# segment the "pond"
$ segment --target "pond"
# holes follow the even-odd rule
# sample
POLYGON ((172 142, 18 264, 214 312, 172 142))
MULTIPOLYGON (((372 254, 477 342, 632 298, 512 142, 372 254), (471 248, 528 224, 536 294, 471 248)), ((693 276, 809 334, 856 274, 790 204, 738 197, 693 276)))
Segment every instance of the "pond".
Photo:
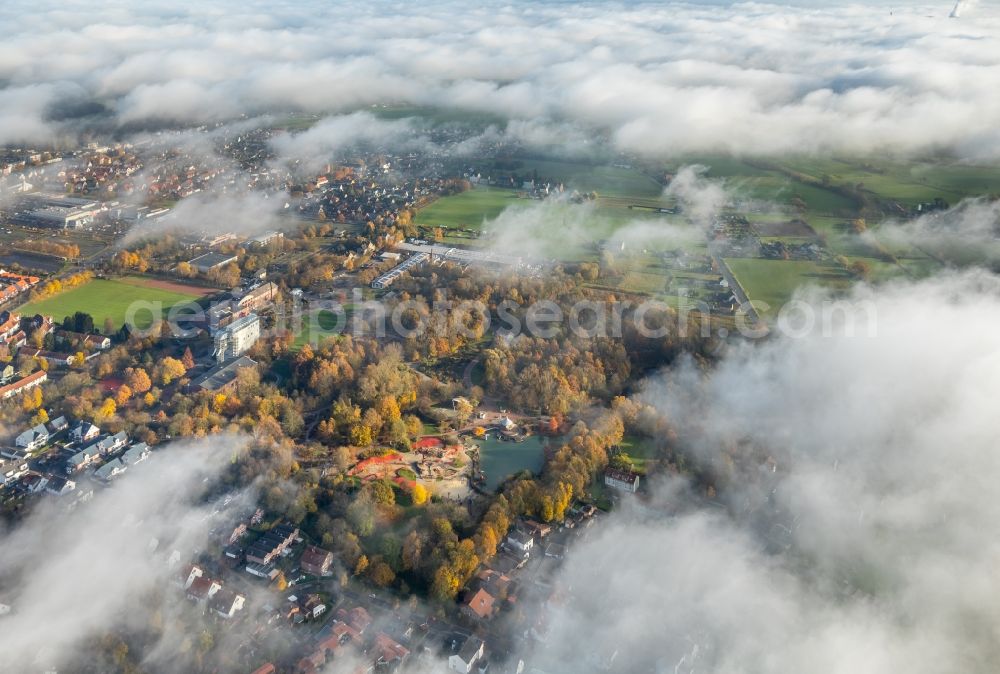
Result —
POLYGON ((492 433, 487 439, 479 441, 480 447, 481 468, 486 474, 486 487, 490 490, 494 490, 508 477, 523 470, 529 470, 536 474, 540 472, 544 463, 544 449, 546 440, 537 436, 530 436, 522 442, 500 441, 492 433))

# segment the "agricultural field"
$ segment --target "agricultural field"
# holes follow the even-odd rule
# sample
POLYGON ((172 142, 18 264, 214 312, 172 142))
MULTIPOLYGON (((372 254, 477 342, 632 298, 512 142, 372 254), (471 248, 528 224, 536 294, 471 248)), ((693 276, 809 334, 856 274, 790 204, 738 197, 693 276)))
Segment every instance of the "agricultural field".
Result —
POLYGON ((754 258, 725 258, 725 262, 754 304, 763 303, 757 306, 763 315, 773 317, 792 296, 797 288, 809 285, 817 285, 838 288, 847 288, 852 280, 846 272, 834 266, 812 261, 800 260, 778 260, 754 258))
POLYGON ((624 165, 609 165, 553 160, 527 159, 519 163, 518 173, 537 172, 540 180, 565 184, 565 189, 583 192, 597 192, 599 196, 642 199, 658 199, 663 191, 664 186, 638 169, 624 165))
MULTIPOLYGON (((164 311, 175 305, 196 300, 214 292, 213 290, 139 277, 126 277, 118 280, 96 279, 83 285, 44 299, 29 303, 20 308, 20 313, 51 315, 57 322, 78 311, 90 314, 94 319, 95 325, 100 326, 109 317, 118 328, 124 323, 129 307, 136 301, 159 303, 164 311)), ((140 327, 148 327, 150 318, 146 310, 136 315, 136 321, 140 327)))
MULTIPOLYGON (((928 251, 891 240, 879 230, 881 218, 895 210, 901 212, 938 197, 954 204, 967 197, 987 194, 1000 183, 1000 168, 883 160, 788 158, 761 161, 709 155, 680 158, 663 169, 665 175, 689 164, 702 164, 709 179, 720 180, 735 199, 733 212, 747 216, 762 243, 819 244, 829 255, 820 261, 733 258, 734 271, 752 299, 780 308, 798 287, 810 284, 847 288, 854 279, 833 258, 847 265, 863 263, 867 279, 877 282, 901 276, 919 278, 939 268, 943 259, 960 266, 970 261, 970 251, 928 251), (860 237, 851 230, 852 220, 868 214, 868 232, 860 237)), ((416 223, 452 227, 443 241, 468 246, 498 245, 507 249, 529 240, 538 256, 571 262, 600 260, 604 242, 609 242, 617 273, 592 284, 596 287, 659 298, 679 306, 704 300, 718 290, 663 264, 659 254, 680 248, 690 254, 705 254, 705 241, 695 231, 689 240, 678 240, 677 226, 690 226, 683 216, 660 213, 657 209, 675 205, 665 200, 655 171, 644 171, 627 165, 532 158, 520 158, 478 167, 487 175, 560 182, 572 190, 597 193, 597 200, 584 207, 549 205, 544 219, 527 212, 541 202, 516 198, 516 190, 480 187, 463 194, 442 198, 418 212, 416 223), (502 221, 517 228, 509 233, 490 222, 508 207, 514 207, 502 221), (630 243, 619 254, 617 235, 630 243), (516 216, 519 208, 526 209, 524 219, 516 216), (485 228, 490 235, 480 238, 478 232, 485 228)))
POLYGON ((919 203, 941 198, 952 204, 966 198, 996 193, 1000 180, 1000 168, 993 166, 980 166, 952 163, 903 162, 884 159, 857 159, 837 158, 833 159, 801 158, 781 160, 781 165, 817 180, 825 180, 837 185, 861 185, 863 190, 874 194, 881 198, 911 207, 919 203))
POLYGON ((686 164, 698 164, 708 167, 707 178, 724 180, 726 188, 739 200, 750 202, 770 202, 783 207, 800 209, 804 206, 807 213, 853 217, 858 213, 859 204, 849 198, 830 190, 801 182, 782 172, 766 165, 728 157, 705 156, 701 157, 690 157, 676 167, 686 164))

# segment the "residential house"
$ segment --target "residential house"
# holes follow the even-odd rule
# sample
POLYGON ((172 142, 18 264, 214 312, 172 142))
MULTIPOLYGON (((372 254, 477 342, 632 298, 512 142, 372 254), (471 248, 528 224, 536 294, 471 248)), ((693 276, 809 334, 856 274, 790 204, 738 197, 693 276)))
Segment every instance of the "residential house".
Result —
POLYGON ((246 599, 244 595, 228 590, 223 590, 216 593, 209 601, 209 608, 219 615, 225 618, 232 618, 238 611, 243 609, 246 599))
POLYGON ((50 435, 48 430, 44 424, 39 424, 23 432, 15 438, 15 445, 30 452, 43 446, 48 442, 50 435))
POLYGON ((199 565, 188 565, 182 572, 179 579, 184 589, 187 590, 196 579, 201 577, 204 575, 204 571, 199 565))
POLYGON ((497 570, 490 568, 483 568, 476 575, 472 587, 475 589, 481 588, 486 590, 492 596, 499 600, 506 599, 510 601, 514 600, 513 596, 515 587, 514 581, 507 575, 497 570))
POLYGON ((48 334, 53 328, 52 318, 48 316, 44 316, 40 314, 35 314, 35 315, 26 319, 22 320, 22 328, 31 331, 40 331, 42 335, 48 334))
POLYGON ((77 348, 85 350, 96 350, 101 351, 109 349, 111 345, 111 341, 109 337, 103 335, 61 330, 58 334, 59 340, 65 344, 69 344, 73 345, 77 348))
POLYGON ((527 557, 534 545, 534 539, 530 534, 514 528, 507 536, 506 543, 509 548, 527 557))
POLYGON ((0 448, 0 458, 11 459, 16 459, 20 460, 29 458, 30 453, 22 448, 9 447, 5 446, 5 447, 0 448))
POLYGON ((550 543, 545 549, 545 556, 557 559, 563 559, 566 552, 566 546, 558 543, 550 543))
MULTIPOLYGON (((130 447, 119 457, 111 459, 95 470, 94 475, 95 478, 106 482, 119 475, 125 472, 129 466, 136 464, 146 459, 150 452, 147 444, 143 442, 134 444, 130 447)), ((99 447, 108 438, 97 443, 99 447)), ((112 436, 109 440, 113 440, 118 436, 112 436)))
POLYGON ((476 663, 483 658, 485 645, 482 639, 474 636, 468 636, 457 651, 450 656, 448 661, 449 669, 466 674, 471 674, 476 663))
POLYGON ((140 442, 132 445, 122 454, 121 459, 125 464, 130 466, 144 461, 150 455, 150 449, 146 442, 140 442))
POLYGON ((222 588, 222 584, 218 581, 203 575, 195 578, 187 588, 186 595, 188 599, 200 603, 206 602, 217 594, 222 588))
POLYGON ((44 371, 37 371, 21 379, 0 388, 0 400, 10 398, 18 394, 40 385, 47 381, 47 373, 44 371))
POLYGON ((26 345, 27 341, 27 333, 23 330, 19 330, 8 337, 4 341, 7 345, 10 351, 13 351, 26 345))
POLYGON ((65 416, 60 416, 48 422, 48 427, 51 434, 55 434, 68 428, 68 422, 65 416))
POLYGON ((495 597, 488 592, 483 588, 481 588, 470 595, 462 607, 462 612, 474 619, 485 620, 492 618, 495 610, 495 597))
POLYGON ((368 611, 363 607, 357 606, 348 611, 344 609, 339 609, 337 613, 338 619, 345 623, 355 630, 359 635, 364 633, 367 628, 372 624, 372 618, 368 611))
POLYGON ((384 632, 379 632, 374 638, 371 646, 366 653, 372 660, 376 671, 383 671, 387 669, 392 671, 402 666, 408 658, 410 651, 384 632))
POLYGON ((604 474, 604 484, 613 488, 632 493, 636 493, 639 485, 640 475, 632 471, 607 468, 604 474))
POLYGON ((46 486, 45 491, 50 494, 58 496, 62 496, 68 494, 76 489, 76 482, 72 480, 62 477, 56 476, 51 478, 46 486))
POLYGON ((107 455, 120 449, 126 446, 128 442, 128 437, 124 430, 114 435, 107 436, 99 440, 94 444, 102 455, 107 455))
POLYGON ((43 360, 51 367, 70 367, 76 362, 76 358, 75 354, 56 352, 26 347, 21 347, 18 351, 18 357, 29 357, 39 360, 43 360))
POLYGON ((227 545, 233 545, 240 541, 247 532, 247 522, 239 522, 233 529, 227 538, 224 539, 227 545))
POLYGON ((97 462, 100 458, 101 454, 95 443, 73 454, 67 459, 65 469, 66 473, 71 475, 97 462))
POLYGON ((100 436, 100 430, 96 425, 81 420, 76 423, 69 433, 70 440, 77 443, 82 443, 91 441, 100 436))
POLYGON ((29 472, 21 478, 17 486, 20 491, 27 494, 36 494, 45 490, 49 481, 47 477, 34 473, 29 472))
POLYGON ((289 524, 281 524, 273 528, 248 547, 246 558, 248 562, 263 565, 270 565, 276 557, 281 554, 293 543, 299 532, 297 528, 289 524))
POLYGON ((11 336, 20 331, 21 316, 8 311, 2 311, 0 314, 0 341, 7 342, 11 336))
POLYGON ((245 567, 246 572, 252 575, 268 580, 272 580, 277 577, 279 571, 272 564, 263 564, 248 561, 245 567))
POLYGON ((16 481, 28 472, 28 464, 26 460, 22 459, 4 459, 0 461, 0 486, 6 486, 16 481))
POLYGON ((311 545, 307 546, 300 560, 300 568, 304 573, 315 576, 323 576, 328 574, 333 561, 333 554, 326 550, 311 545))
POLYGON ((114 458, 99 466, 94 472, 94 478, 102 481, 107 482, 125 472, 127 465, 119 458, 114 458))

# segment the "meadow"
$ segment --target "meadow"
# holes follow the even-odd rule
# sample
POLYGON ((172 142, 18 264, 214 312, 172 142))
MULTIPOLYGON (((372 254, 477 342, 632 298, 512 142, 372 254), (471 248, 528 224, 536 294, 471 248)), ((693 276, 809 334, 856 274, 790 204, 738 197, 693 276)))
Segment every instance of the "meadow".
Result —
POLYGON ((496 217, 508 206, 519 202, 515 190, 482 186, 478 186, 471 190, 439 198, 426 207, 419 210, 414 220, 416 224, 434 227, 438 226, 458 228, 480 229, 484 221, 496 217))
POLYGON ((839 288, 846 288, 852 280, 844 271, 834 266, 808 260, 778 260, 755 258, 726 258, 724 261, 745 291, 753 304, 764 316, 774 316, 792 296, 797 288, 808 285, 816 285, 839 288))
MULTIPOLYGON (((109 317, 118 328, 124 323, 129 307, 136 301, 158 303, 164 311, 177 304, 196 300, 212 291, 192 286, 187 291, 181 284, 162 284, 156 281, 139 277, 127 277, 118 280, 96 279, 83 285, 25 305, 18 310, 23 314, 30 315, 36 314, 51 315, 57 323, 65 317, 79 311, 90 314, 99 329, 109 317)), ((138 327, 148 327, 150 318, 148 311, 142 311, 135 316, 138 327)))

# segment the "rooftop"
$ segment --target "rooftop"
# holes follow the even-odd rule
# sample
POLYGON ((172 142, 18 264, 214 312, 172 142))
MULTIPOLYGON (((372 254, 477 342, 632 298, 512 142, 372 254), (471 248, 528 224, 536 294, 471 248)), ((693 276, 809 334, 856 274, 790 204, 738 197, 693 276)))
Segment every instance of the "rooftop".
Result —
POLYGON ((257 362, 248 357, 242 356, 227 364, 217 366, 198 377, 191 382, 191 386, 199 388, 203 390, 212 391, 218 390, 230 384, 235 380, 240 369, 248 367, 255 367, 257 362))

